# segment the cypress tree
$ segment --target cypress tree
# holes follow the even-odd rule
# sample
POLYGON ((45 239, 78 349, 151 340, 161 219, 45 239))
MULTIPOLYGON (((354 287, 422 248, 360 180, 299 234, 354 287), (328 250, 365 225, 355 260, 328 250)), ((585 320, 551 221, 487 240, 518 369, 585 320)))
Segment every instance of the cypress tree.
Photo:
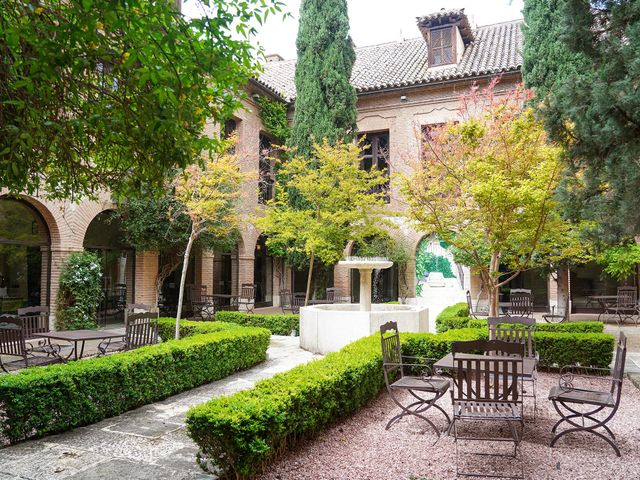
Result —
POLYGON ((295 76, 297 94, 290 142, 292 146, 297 147, 299 154, 307 157, 311 155, 313 142, 320 143, 325 139, 331 144, 341 141, 352 141, 356 132, 356 91, 349 81, 355 59, 355 53, 349 32, 348 10, 346 0, 303 0, 300 9, 300 20, 297 41, 297 62, 295 76))
POLYGON ((526 23, 523 74, 526 84, 535 90, 537 103, 544 117, 545 125, 552 139, 563 142, 567 146, 570 175, 565 178, 561 191, 569 214, 575 219, 594 219, 602 228, 599 238, 612 241, 640 233, 640 203, 637 198, 640 187, 640 91, 637 85, 640 69, 640 3, 636 0, 601 0, 594 2, 583 0, 525 0, 525 19, 526 23))

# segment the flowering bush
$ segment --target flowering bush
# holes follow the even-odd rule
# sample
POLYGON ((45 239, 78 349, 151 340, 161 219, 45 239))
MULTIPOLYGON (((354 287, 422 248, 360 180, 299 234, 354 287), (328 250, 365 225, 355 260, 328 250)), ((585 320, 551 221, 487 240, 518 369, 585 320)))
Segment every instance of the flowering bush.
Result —
POLYGON ((102 274, 99 259, 95 253, 85 251, 74 253, 70 256, 63 267, 60 277, 60 282, 57 300, 56 329, 61 330, 69 330, 93 328, 97 328, 96 317, 96 312, 102 298, 101 278, 102 274))

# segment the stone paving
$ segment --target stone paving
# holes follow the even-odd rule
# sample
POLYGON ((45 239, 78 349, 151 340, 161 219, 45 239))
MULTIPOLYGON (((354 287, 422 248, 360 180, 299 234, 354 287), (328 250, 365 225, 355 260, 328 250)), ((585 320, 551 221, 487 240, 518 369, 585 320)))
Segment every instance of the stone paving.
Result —
POLYGON ((319 357, 299 348, 299 337, 272 336, 268 354, 268 360, 252 368, 220 380, 106 420, 61 434, 23 443, 0 450, 0 480, 19 479, 45 480, 52 479, 122 479, 187 480, 213 478, 203 472, 196 463, 197 447, 186 434, 184 423, 185 414, 189 407, 203 402, 213 397, 231 394, 251 387, 259 380, 267 378, 319 357))

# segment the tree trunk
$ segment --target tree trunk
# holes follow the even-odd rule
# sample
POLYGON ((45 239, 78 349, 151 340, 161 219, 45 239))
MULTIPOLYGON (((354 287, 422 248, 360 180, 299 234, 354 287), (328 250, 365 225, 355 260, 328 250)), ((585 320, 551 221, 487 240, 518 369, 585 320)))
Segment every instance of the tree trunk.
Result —
POLYGON ((175 338, 176 340, 180 338, 180 321, 182 310, 182 306, 184 295, 184 290, 187 270, 189 262, 190 252, 194 241, 196 236, 195 227, 192 223, 192 228, 190 236, 184 253, 183 264, 179 289, 179 295, 177 309, 175 331, 175 338))
POLYGON ((181 263, 177 258, 178 258, 176 253, 176 260, 172 260, 170 264, 163 266, 156 278, 155 306, 155 307, 159 312, 159 299, 161 294, 161 290, 165 280, 170 276, 181 263))
POLYGON ((498 283, 499 277, 495 275, 499 272, 500 255, 499 252, 493 252, 491 258, 489 269, 489 274, 486 280, 488 289, 489 299, 489 317, 495 317, 499 316, 499 288, 498 283))
POLYGON ((305 306, 307 306, 310 298, 311 285, 312 281, 312 277, 314 262, 314 254, 312 251, 310 258, 310 262, 308 275, 306 292, 305 301, 305 306))

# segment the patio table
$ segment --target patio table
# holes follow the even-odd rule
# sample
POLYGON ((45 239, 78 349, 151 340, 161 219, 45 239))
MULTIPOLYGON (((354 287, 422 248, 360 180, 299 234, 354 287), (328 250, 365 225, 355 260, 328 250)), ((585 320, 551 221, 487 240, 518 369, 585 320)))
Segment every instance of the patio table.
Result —
MULTIPOLYGON (((478 363, 480 373, 485 373, 485 366, 489 363, 485 362, 494 358, 504 359, 504 356, 495 356, 479 354, 460 354, 456 357, 471 360, 481 360, 478 363)), ((442 369, 455 370, 454 362, 452 353, 450 353, 445 356, 434 363, 434 367, 438 369, 442 369)), ((525 376, 533 376, 536 362, 535 358, 527 357, 523 358, 522 368, 523 372, 517 372, 522 374, 525 376)))
POLYGON ((601 321, 601 316, 607 313, 608 307, 617 304, 618 299, 618 295, 594 295, 586 297, 590 301, 595 301, 599 304, 602 309, 598 317, 598 321, 601 321))
POLYGON ((75 344, 74 345, 73 352, 70 352, 67 359, 73 354, 75 360, 81 359, 83 355, 86 341, 91 340, 103 340, 115 338, 123 338, 126 334, 112 330, 84 330, 56 331, 34 334, 34 337, 41 338, 60 340, 75 344), (78 356, 78 343, 81 342, 81 348, 78 356))

